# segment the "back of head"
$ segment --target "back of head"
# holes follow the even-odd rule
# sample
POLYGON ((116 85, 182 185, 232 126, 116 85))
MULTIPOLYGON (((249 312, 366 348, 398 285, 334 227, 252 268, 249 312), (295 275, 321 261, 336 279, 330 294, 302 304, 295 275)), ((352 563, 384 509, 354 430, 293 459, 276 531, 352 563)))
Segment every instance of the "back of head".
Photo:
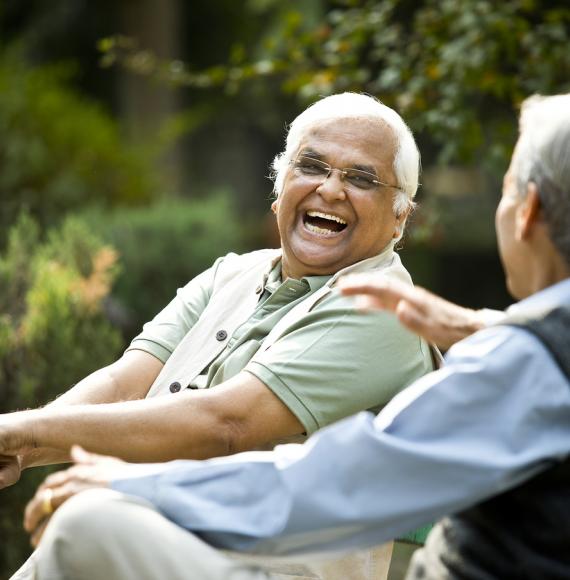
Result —
POLYGON ((517 189, 521 195, 526 195, 527 183, 532 182, 536 184, 546 220, 551 241, 570 267, 570 94, 546 97, 534 96, 529 98, 522 105, 520 120, 520 137, 514 162, 517 179, 517 189))
POLYGON ((274 191, 277 196, 281 193, 287 169, 305 133, 309 128, 322 121, 355 118, 369 119, 383 122, 392 129, 397 143, 394 162, 394 170, 399 188, 394 197, 394 213, 399 216, 413 206, 413 199, 417 191, 420 165, 419 151, 411 132, 399 114, 373 97, 367 95, 347 92, 323 98, 307 108, 291 124, 287 135, 285 151, 275 157, 273 167, 275 180, 274 191))

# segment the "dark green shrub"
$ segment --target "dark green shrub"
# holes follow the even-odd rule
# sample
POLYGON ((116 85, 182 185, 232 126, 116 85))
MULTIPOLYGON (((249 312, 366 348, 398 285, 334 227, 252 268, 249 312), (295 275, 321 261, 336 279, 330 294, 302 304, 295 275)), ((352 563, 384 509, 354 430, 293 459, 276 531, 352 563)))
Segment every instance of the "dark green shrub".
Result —
MULTIPOLYGON (((117 255, 111 247, 106 246, 76 219, 67 219, 59 229, 48 233, 46 241, 40 239, 38 225, 28 216, 23 216, 9 232, 7 248, 0 256, 0 411, 20 409, 45 403, 94 370, 110 363, 120 353, 122 342, 119 333, 110 325, 103 311, 103 304, 117 273, 117 255)), ((25 473, 20 484, 0 492, 0 575, 4 579, 28 554, 28 540, 21 527, 23 508, 45 473, 45 469, 35 469, 25 473)))
POLYGON ((247 228, 233 208, 228 194, 221 193, 212 197, 187 201, 181 200, 165 200, 151 206, 86 214, 82 217, 89 223, 89 227, 117 250, 121 258, 122 270, 114 287, 110 314, 130 338, 138 332, 143 323, 150 319, 172 299, 178 287, 182 286, 195 276, 212 265, 216 258, 230 251, 239 252, 244 249, 247 228))
POLYGON ((67 212, 80 209, 86 204, 97 203, 104 205, 133 204, 149 200, 155 188, 149 154, 126 145, 121 138, 116 122, 98 105, 77 93, 68 83, 70 67, 56 66, 30 68, 14 53, 0 50, 0 225, 0 248, 4 244, 6 231, 24 207, 42 226, 54 224, 67 212))

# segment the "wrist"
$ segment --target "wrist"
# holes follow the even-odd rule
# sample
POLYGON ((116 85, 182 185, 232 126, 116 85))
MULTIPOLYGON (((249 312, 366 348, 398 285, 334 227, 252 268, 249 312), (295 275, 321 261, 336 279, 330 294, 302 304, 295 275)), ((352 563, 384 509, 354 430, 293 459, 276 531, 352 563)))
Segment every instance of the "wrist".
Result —
POLYGON ((35 440, 32 416, 35 411, 21 411, 3 415, 0 421, 0 453, 10 455, 22 455, 34 449, 37 445, 35 440))
POLYGON ((474 331, 480 330, 483 328, 496 324, 500 323, 505 316, 505 312, 503 311, 484 308, 474 311, 473 312, 473 316, 474 324, 478 326, 474 331))

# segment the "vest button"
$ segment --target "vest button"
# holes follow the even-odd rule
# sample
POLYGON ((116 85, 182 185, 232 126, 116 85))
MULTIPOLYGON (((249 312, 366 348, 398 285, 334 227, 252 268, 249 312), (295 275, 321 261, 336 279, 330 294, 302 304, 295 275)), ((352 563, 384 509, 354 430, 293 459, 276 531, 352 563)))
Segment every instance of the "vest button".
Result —
POLYGON ((262 292, 263 288, 260 284, 255 290, 255 294, 260 294, 262 292))
POLYGON ((169 386, 170 392, 175 393, 179 392, 181 389, 181 384, 178 382, 174 382, 169 386))
POLYGON ((218 341, 222 341, 226 340, 227 336, 227 332, 224 330, 218 330, 216 334, 216 338, 218 341))

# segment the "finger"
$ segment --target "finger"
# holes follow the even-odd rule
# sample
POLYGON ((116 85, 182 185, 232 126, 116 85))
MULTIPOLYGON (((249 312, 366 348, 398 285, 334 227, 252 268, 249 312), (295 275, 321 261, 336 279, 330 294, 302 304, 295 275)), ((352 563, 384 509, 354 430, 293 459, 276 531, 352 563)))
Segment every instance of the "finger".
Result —
POLYGON ((107 460, 111 459, 110 457, 86 451, 85 449, 78 445, 73 445, 71 449, 71 457, 73 461, 79 464, 86 465, 94 465, 107 460))
MULTIPOLYGON (((24 511, 24 528, 28 533, 32 533, 38 526, 41 521, 46 518, 47 515, 45 511, 44 502, 45 498, 39 490, 38 490, 33 498, 28 503, 24 511)), ((52 506, 53 504, 53 496, 52 498, 52 506)))
POLYGON ((13 456, 8 458, 0 458, 0 489, 7 487, 14 484, 19 480, 21 473, 20 465, 17 459, 13 456))
POLYGON ((30 539, 30 542, 33 548, 37 548, 38 545, 49 522, 51 518, 49 517, 43 520, 37 527, 33 532, 30 539))
POLYGON ((401 299, 408 299, 413 291, 413 288, 407 286, 393 281, 379 280, 371 277, 356 279, 356 275, 354 282, 348 281, 341 286, 341 292, 345 295, 364 295, 374 297, 376 306, 394 311, 401 299))
POLYGON ((362 274, 360 275, 356 274, 342 277, 338 282, 338 286, 343 294, 350 295, 356 294, 362 292, 364 288, 369 292, 373 290, 386 288, 388 282, 378 276, 376 276, 369 274, 362 274))
POLYGON ((42 490, 48 487, 53 488, 62 486, 66 482, 74 475, 74 467, 53 473, 47 476, 43 483, 39 486, 38 490, 42 490))
MULTIPOLYGON (((46 488, 37 491, 34 497, 28 504, 25 509, 24 516, 24 528, 28 533, 32 533, 45 518, 52 513, 46 513, 46 488)), ((76 492, 77 487, 73 481, 65 483, 63 486, 56 488, 50 488, 52 493, 50 498, 51 512, 55 511, 76 492)))
POLYGON ((429 332, 427 321, 422 311, 417 308, 415 304, 411 304, 407 301, 404 300, 399 303, 395 313, 399 321, 406 327, 414 332, 414 333, 423 335, 424 333, 429 332))
POLYGON ((386 309, 382 301, 373 296, 367 295, 361 294, 363 295, 357 295, 355 301, 355 308, 360 311, 364 311, 367 312, 373 310, 384 310, 386 309))

